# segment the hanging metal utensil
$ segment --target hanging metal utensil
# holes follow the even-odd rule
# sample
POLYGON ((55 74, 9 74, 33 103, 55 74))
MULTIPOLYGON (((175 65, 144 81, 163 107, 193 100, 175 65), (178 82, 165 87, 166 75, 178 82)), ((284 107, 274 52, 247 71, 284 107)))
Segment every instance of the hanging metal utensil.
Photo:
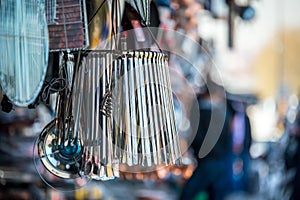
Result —
POLYGON ((61 52, 60 57, 60 63, 59 78, 57 78, 55 88, 58 92, 55 111, 56 115, 55 119, 46 126, 39 136, 36 142, 37 152, 40 159, 34 159, 35 166, 40 162, 46 170, 41 170, 41 166, 37 166, 36 169, 38 173, 45 182, 47 184, 52 187, 50 177, 51 177, 44 172, 47 170, 59 178, 64 179, 74 179, 75 185, 80 187, 91 179, 85 175, 82 169, 83 163, 84 146, 83 141, 85 135, 81 134, 83 130, 78 121, 85 113, 80 110, 83 96, 81 92, 83 88, 83 86, 80 81, 84 81, 84 74, 79 71, 78 69, 80 57, 80 53, 76 56, 77 60, 75 65, 75 58, 73 54, 69 54, 65 55, 61 52), (70 68, 75 70, 67 70, 70 68), (68 84, 70 80, 72 84, 68 84))
MULTIPOLYGON (((124 145, 118 146, 119 152, 126 153, 125 159, 120 159, 120 163, 126 164, 128 166, 139 166, 139 170, 153 170, 157 166, 163 164, 175 164, 181 157, 177 132, 175 125, 175 119, 173 106, 172 91, 169 82, 167 62, 168 58, 165 54, 157 52, 145 51, 122 51, 121 63, 122 73, 114 71, 114 74, 122 75, 114 77, 115 94, 115 99, 119 99, 118 104, 115 102, 114 106, 117 110, 122 106, 122 110, 114 113, 115 127, 121 127, 122 130, 115 128, 113 135, 124 134, 125 138, 120 142, 124 145), (123 90, 119 90, 120 86, 122 86, 123 90)), ((134 167, 130 170, 136 170, 134 167)), ((116 142, 119 138, 114 140, 116 142)))
MULTIPOLYGON (((118 174, 118 172, 114 172, 113 168, 118 168, 118 162, 115 158, 112 147, 112 131, 111 116, 107 114, 112 112, 103 108, 105 103, 102 99, 107 98, 107 91, 109 91, 109 84, 111 80, 110 68, 112 67, 112 52, 106 51, 91 51, 83 59, 81 68, 84 72, 86 77, 84 81, 84 97, 81 109, 85 114, 87 118, 81 118, 79 125, 83 131, 82 134, 86 134, 84 143, 85 153, 83 162, 85 167, 84 171, 86 175, 90 175, 94 179, 101 180, 114 179, 118 174), (103 113, 104 109, 106 114, 103 113)), ((110 109, 108 106, 106 109, 110 109)))

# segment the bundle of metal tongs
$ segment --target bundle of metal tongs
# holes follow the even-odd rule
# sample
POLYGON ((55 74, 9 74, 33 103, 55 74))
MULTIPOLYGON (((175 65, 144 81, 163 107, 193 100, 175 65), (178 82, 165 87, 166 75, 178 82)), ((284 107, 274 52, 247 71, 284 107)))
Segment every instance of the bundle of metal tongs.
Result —
POLYGON ((73 97, 74 104, 77 108, 75 120, 75 130, 80 132, 84 148, 83 157, 83 168, 84 174, 90 176, 94 179, 98 179, 102 180, 111 179, 119 176, 118 160, 113 153, 111 113, 112 113, 110 88, 111 86, 111 68, 113 60, 113 56, 112 52, 100 51, 91 51, 83 58, 81 66, 79 70, 79 76, 77 80, 77 85, 75 90, 76 94, 73 97))
POLYGON ((138 172, 155 170, 160 165, 176 164, 181 158, 178 135, 176 130, 172 94, 168 69, 168 58, 166 54, 160 52, 146 51, 126 51, 96 50, 81 54, 77 54, 77 62, 75 66, 75 59, 71 54, 67 54, 63 59, 60 72, 63 83, 57 99, 55 127, 52 122, 42 132, 38 142, 39 152, 42 162, 47 169, 56 175, 63 178, 72 178, 78 176, 83 176, 98 180, 108 180, 119 176, 120 164, 123 169, 138 172), (51 146, 48 141, 51 137, 51 146))
POLYGON ((127 51, 114 60, 113 69, 112 93, 113 103, 113 133, 114 151, 121 163, 127 164, 129 166, 134 166, 136 165, 150 168, 162 164, 171 164, 176 162, 180 157, 180 152, 177 133, 175 125, 173 102, 168 69, 168 58, 166 54, 158 52, 146 51, 127 51))

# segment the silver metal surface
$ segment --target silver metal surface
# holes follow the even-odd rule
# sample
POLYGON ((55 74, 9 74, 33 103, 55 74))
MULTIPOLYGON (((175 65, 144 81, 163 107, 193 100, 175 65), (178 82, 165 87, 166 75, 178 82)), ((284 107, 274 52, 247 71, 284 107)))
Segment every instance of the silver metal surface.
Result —
POLYGON ((21 1, 9 0, 1 0, 0 9, 0 74, 0 83, 4 92, 13 104, 20 106, 27 106, 35 101, 42 87, 47 69, 48 57, 48 33, 43 0, 25 0, 21 1))
POLYGON ((82 150, 80 144, 73 146, 74 150, 74 155, 70 157, 69 156, 65 149, 61 149, 55 148, 58 146, 53 145, 53 141, 57 139, 55 127, 55 120, 54 120, 48 124, 41 133, 38 139, 38 150, 39 156, 45 168, 53 174, 61 178, 75 178, 80 177, 80 168, 82 160, 82 150))
MULTIPOLYGON (((107 94, 111 80, 112 55, 112 52, 104 51, 91 51, 83 59, 82 65, 80 70, 84 71, 83 96, 82 104, 80 108, 84 114, 79 119, 79 127, 81 127, 84 147, 84 170, 86 175, 90 175, 93 179, 102 180, 107 180, 115 178, 119 172, 115 172, 114 169, 118 168, 118 162, 114 155, 112 145, 112 129, 111 116, 103 113, 103 98, 105 98, 107 94)), ((109 114, 109 111, 105 112, 109 114)))

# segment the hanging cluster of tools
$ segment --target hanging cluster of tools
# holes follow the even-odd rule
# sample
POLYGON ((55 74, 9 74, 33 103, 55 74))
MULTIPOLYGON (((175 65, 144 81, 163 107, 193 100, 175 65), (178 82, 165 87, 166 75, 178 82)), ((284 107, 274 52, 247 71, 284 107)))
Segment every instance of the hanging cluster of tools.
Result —
MULTIPOLYGON (((119 38, 115 36, 120 25, 124 2, 120 0, 104 0, 96 1, 74 0, 28 0, 22 1, 2 0, 0 4, 0 44, 6 48, 0 50, 1 57, 0 62, 0 78, 4 93, 12 103, 21 106, 27 106, 38 100, 48 101, 51 95, 55 97, 55 117, 43 130, 37 139, 35 147, 38 159, 33 159, 36 165, 40 164, 48 171, 60 178, 67 178, 71 179, 82 178, 101 180, 108 180, 119 176, 119 164, 131 167, 137 166, 139 170, 155 170, 156 166, 180 163, 181 156, 175 122, 172 93, 168 68, 168 57, 165 53, 146 50, 132 50, 118 48, 119 38), (46 71, 53 68, 57 64, 56 75, 49 80, 45 81, 46 71), (33 29, 34 24, 41 26, 33 29), (52 60, 48 62, 48 54, 52 60)), ((132 4, 141 15, 142 20, 147 25, 150 20, 150 0, 132 0, 132 4)), ((38 165, 37 170, 42 177, 44 172, 38 165)))

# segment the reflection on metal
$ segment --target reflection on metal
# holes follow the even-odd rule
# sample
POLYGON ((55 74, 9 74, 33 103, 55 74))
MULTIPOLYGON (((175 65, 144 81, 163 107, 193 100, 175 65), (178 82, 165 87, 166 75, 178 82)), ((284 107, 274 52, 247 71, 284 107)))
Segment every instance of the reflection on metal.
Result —
POLYGON ((48 32, 45 15, 43 0, 24 0, 20 1, 10 0, 2 0, 0 6, 0 56, 0 82, 4 92, 13 104, 20 106, 26 106, 34 102, 40 91, 46 74, 48 58, 48 32))
POLYGON ((76 178, 80 176, 80 168, 82 161, 82 151, 81 146, 77 140, 72 143, 74 144, 68 143, 65 147, 60 149, 58 145, 53 145, 54 141, 57 139, 55 127, 55 119, 47 125, 41 133, 38 140, 38 152, 41 160, 44 165, 50 172, 59 177, 64 178, 76 178))

